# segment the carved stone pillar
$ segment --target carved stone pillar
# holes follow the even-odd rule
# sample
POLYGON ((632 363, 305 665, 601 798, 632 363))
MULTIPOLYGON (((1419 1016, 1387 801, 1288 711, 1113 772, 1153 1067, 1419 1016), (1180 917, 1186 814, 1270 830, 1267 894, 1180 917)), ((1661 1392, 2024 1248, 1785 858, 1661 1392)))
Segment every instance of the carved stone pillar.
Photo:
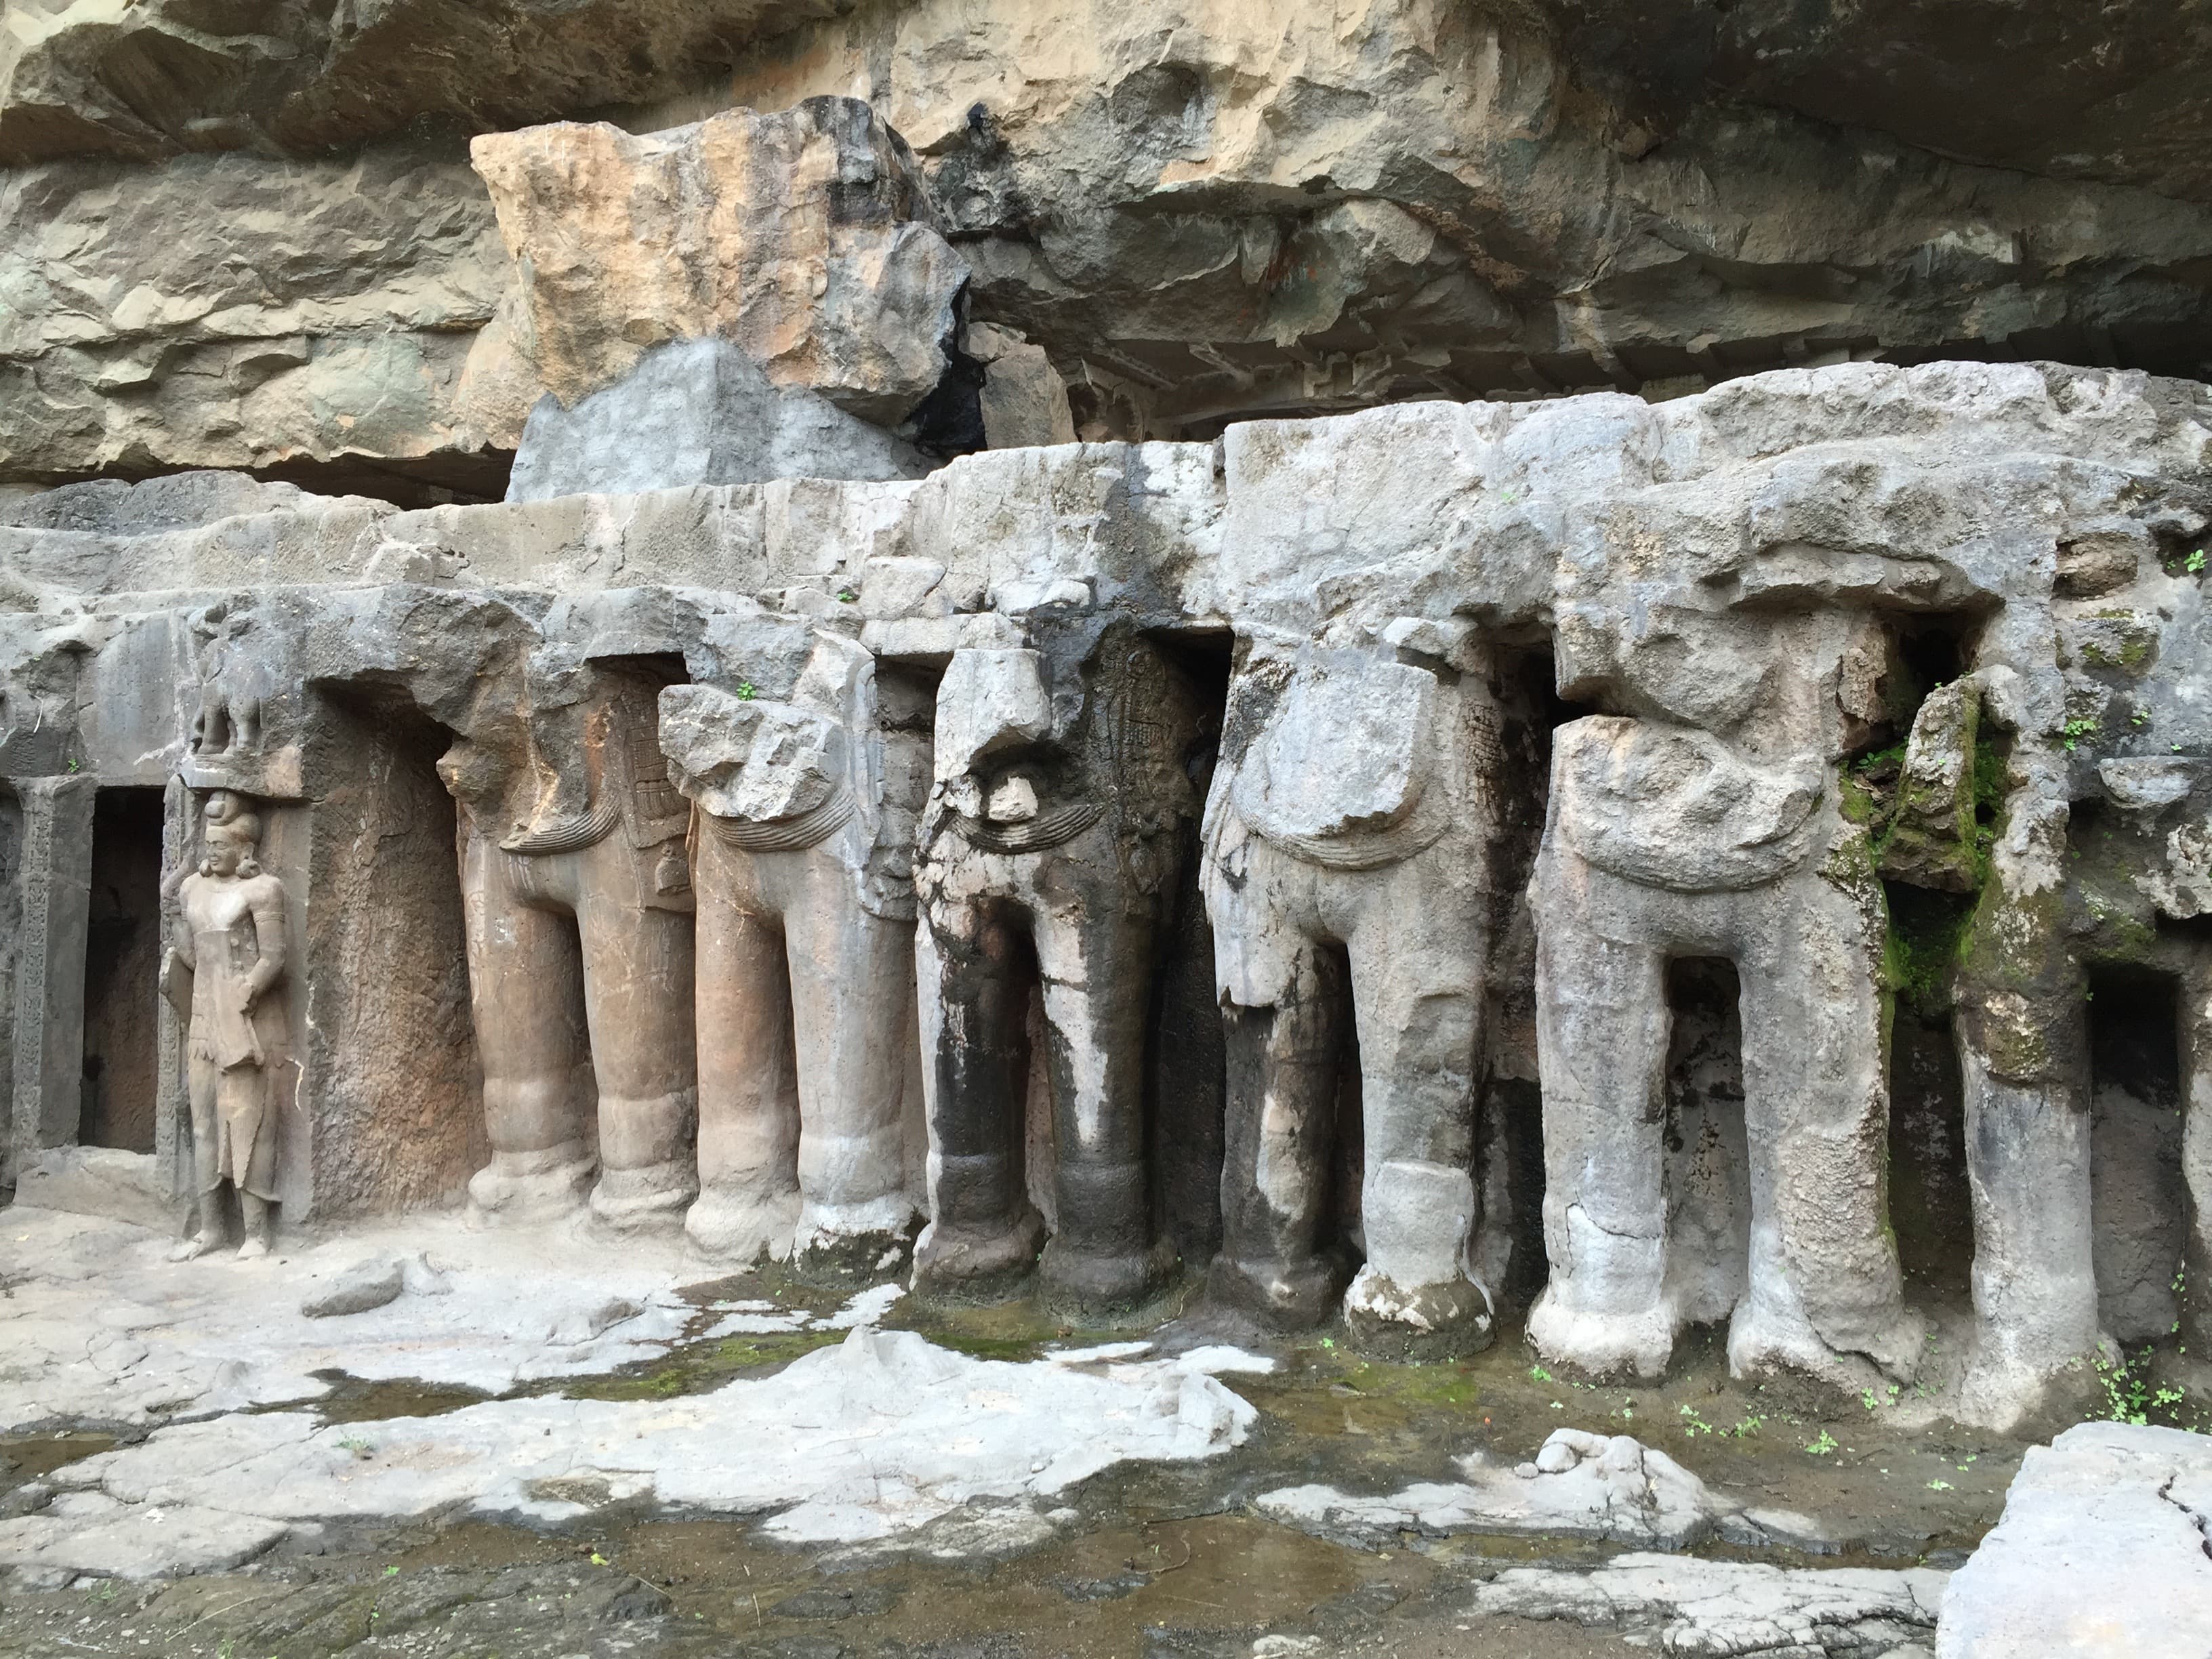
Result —
POLYGON ((1538 1000, 1546 1132, 1545 1230, 1552 1278, 1530 1316, 1530 1338, 1542 1353, 1599 1371, 1662 1372, 1683 1315, 1668 1276, 1662 1087, 1670 1023, 1663 973, 1670 957, 1719 957, 1735 963, 1741 981, 1744 1103, 1751 1210, 1747 1284, 1730 1321, 1729 1359, 1737 1374, 1780 1365, 1845 1381, 1873 1379, 1864 1360, 1906 1376, 1917 1358, 1920 1323, 1906 1313, 1881 1203, 1887 1097, 1877 979, 1882 941, 1879 896, 1822 867, 1841 823, 1823 805, 1825 768, 1814 757, 1753 763, 1696 729, 1601 716, 1572 722, 1556 732, 1550 815, 1531 896, 1539 932, 1538 1000))
POLYGON ((20 919, 15 951, 12 1099, 9 1139, 14 1168, 19 1170, 38 1151, 76 1139, 82 1087, 84 974, 95 786, 88 776, 15 779, 21 825, 20 919))
POLYGON ((690 806, 670 783, 656 739, 658 683, 598 665, 553 663, 533 687, 534 715, 528 756, 491 754, 475 743, 458 744, 440 763, 440 773, 463 806, 460 857, 471 1000, 483 1071, 490 1163, 470 1182, 473 1200, 492 1212, 568 1208, 589 1183, 592 1213, 615 1225, 675 1224, 697 1191, 691 1141, 696 1109, 691 888, 684 842, 690 806))

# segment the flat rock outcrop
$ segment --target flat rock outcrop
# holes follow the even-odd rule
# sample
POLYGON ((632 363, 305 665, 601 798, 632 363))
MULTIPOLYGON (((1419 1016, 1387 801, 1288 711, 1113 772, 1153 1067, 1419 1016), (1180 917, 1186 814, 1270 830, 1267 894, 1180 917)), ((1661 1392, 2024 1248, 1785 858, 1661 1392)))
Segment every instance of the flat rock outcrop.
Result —
POLYGON ((2002 1520, 1944 1591, 1936 1659, 2058 1659, 2212 1652, 2212 1438, 2171 1428, 2100 1422, 2081 1424, 2027 1454, 2008 1492, 2002 1520))

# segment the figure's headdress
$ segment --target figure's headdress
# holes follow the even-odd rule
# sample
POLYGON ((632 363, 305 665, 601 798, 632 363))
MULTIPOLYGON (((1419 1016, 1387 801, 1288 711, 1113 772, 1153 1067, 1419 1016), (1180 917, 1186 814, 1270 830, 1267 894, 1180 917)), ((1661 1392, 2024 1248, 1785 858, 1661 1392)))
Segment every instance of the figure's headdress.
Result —
MULTIPOLYGON (((242 797, 228 790, 212 791, 203 811, 204 840, 210 848, 219 844, 236 847, 240 854, 236 872, 246 878, 260 874, 260 867, 255 856, 261 834, 261 822, 242 797)), ((202 874, 212 873, 208 864, 203 861, 202 874)))

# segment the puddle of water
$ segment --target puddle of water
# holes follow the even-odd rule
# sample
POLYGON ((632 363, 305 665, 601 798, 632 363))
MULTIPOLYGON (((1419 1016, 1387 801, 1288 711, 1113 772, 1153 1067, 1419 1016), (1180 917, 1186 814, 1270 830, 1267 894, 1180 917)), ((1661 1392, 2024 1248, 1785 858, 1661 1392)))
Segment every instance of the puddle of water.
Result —
MULTIPOLYGON (((413 1379, 363 1379, 336 1370, 313 1372, 317 1379, 330 1385, 329 1393, 307 1404, 327 1424, 345 1424, 402 1418, 426 1418, 445 1414, 496 1397, 487 1392, 461 1386, 432 1383, 413 1379)), ((299 1409, 295 1403, 283 1409, 299 1409)))
POLYGON ((117 1436, 86 1431, 63 1431, 52 1433, 17 1436, 0 1436, 0 1488, 41 1479, 69 1463, 112 1450, 118 1443, 117 1436))
POLYGON ((555 1540, 486 1524, 456 1527, 391 1559, 404 1573, 429 1567, 473 1569, 599 1561, 663 1591, 684 1618, 750 1644, 828 1635, 866 1650, 878 1644, 1050 1635, 1053 1652, 1075 1659, 1122 1659, 1139 1650, 1147 1627, 1221 1632, 1303 1617, 1314 1607, 1381 1581, 1403 1596, 1426 1587, 1434 1569, 1419 1555, 1358 1553, 1252 1516, 1218 1515, 1149 1524, 1108 1527, 1002 1563, 896 1560, 854 1571, 825 1571, 817 1556, 759 1544, 743 1522, 648 1521, 590 1540, 555 1540))

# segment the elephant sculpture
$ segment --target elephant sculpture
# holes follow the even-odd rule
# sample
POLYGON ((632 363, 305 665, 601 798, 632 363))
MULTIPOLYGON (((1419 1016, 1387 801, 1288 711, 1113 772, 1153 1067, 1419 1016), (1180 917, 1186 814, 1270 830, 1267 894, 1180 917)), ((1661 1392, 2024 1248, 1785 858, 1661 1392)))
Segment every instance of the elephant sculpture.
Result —
POLYGON ((461 805, 459 840, 467 954, 491 1159, 470 1182, 471 1200, 486 1212, 517 1213, 570 1208, 588 1184, 591 1212, 617 1228, 677 1224, 696 1195, 692 891, 685 848, 691 805, 672 784, 657 740, 658 679, 630 665, 583 660, 564 647, 545 645, 532 654, 520 750, 484 738, 459 740, 439 762, 440 775, 461 805))
POLYGON ((1030 647, 958 650, 938 690, 933 782, 915 875, 924 923, 916 944, 929 1127, 930 1222, 916 1248, 916 1286, 941 1293, 986 1295, 1025 1276, 1040 1257, 1048 1294, 1087 1311, 1129 1307, 1157 1291, 1172 1266, 1172 1249, 1156 1237, 1146 1158, 1146 1051, 1154 970, 1198 801, 1189 768, 1201 740, 1201 703, 1188 677, 1160 647, 1121 621, 1103 626, 1077 617, 1030 647), (1051 1237, 1030 1193, 1024 1149, 1032 984, 1037 991, 1049 1113, 1051 1237))
POLYGON ((1206 808, 1202 884, 1216 940, 1217 981, 1229 1042, 1227 1158, 1223 1178, 1224 1247, 1211 1272, 1213 1293, 1284 1324, 1312 1324, 1332 1312, 1340 1293, 1355 1332, 1371 1343, 1431 1355, 1486 1346, 1493 1329, 1491 1298, 1469 1265, 1478 1202, 1473 1172, 1476 1097, 1491 921, 1499 744, 1498 704, 1482 675, 1369 647, 1247 649, 1232 684, 1220 763, 1206 808), (1328 1236, 1337 1161, 1358 1169, 1364 1262, 1346 1293, 1351 1264, 1328 1236), (1338 1123, 1341 1069, 1354 1048, 1346 1016, 1357 1031, 1360 1121, 1356 1146, 1338 1123))
POLYGON ((696 895, 701 1195, 686 1218, 689 1236, 712 1253, 742 1259, 791 1254, 801 1261, 866 1270, 905 1247, 916 1207, 907 1175, 908 1124, 920 1108, 915 1053, 912 849, 916 817, 927 782, 927 736, 914 720, 886 718, 873 656, 850 639, 817 632, 787 698, 764 697, 755 686, 673 685, 660 693, 660 734, 676 784, 700 810, 691 856, 696 895))

